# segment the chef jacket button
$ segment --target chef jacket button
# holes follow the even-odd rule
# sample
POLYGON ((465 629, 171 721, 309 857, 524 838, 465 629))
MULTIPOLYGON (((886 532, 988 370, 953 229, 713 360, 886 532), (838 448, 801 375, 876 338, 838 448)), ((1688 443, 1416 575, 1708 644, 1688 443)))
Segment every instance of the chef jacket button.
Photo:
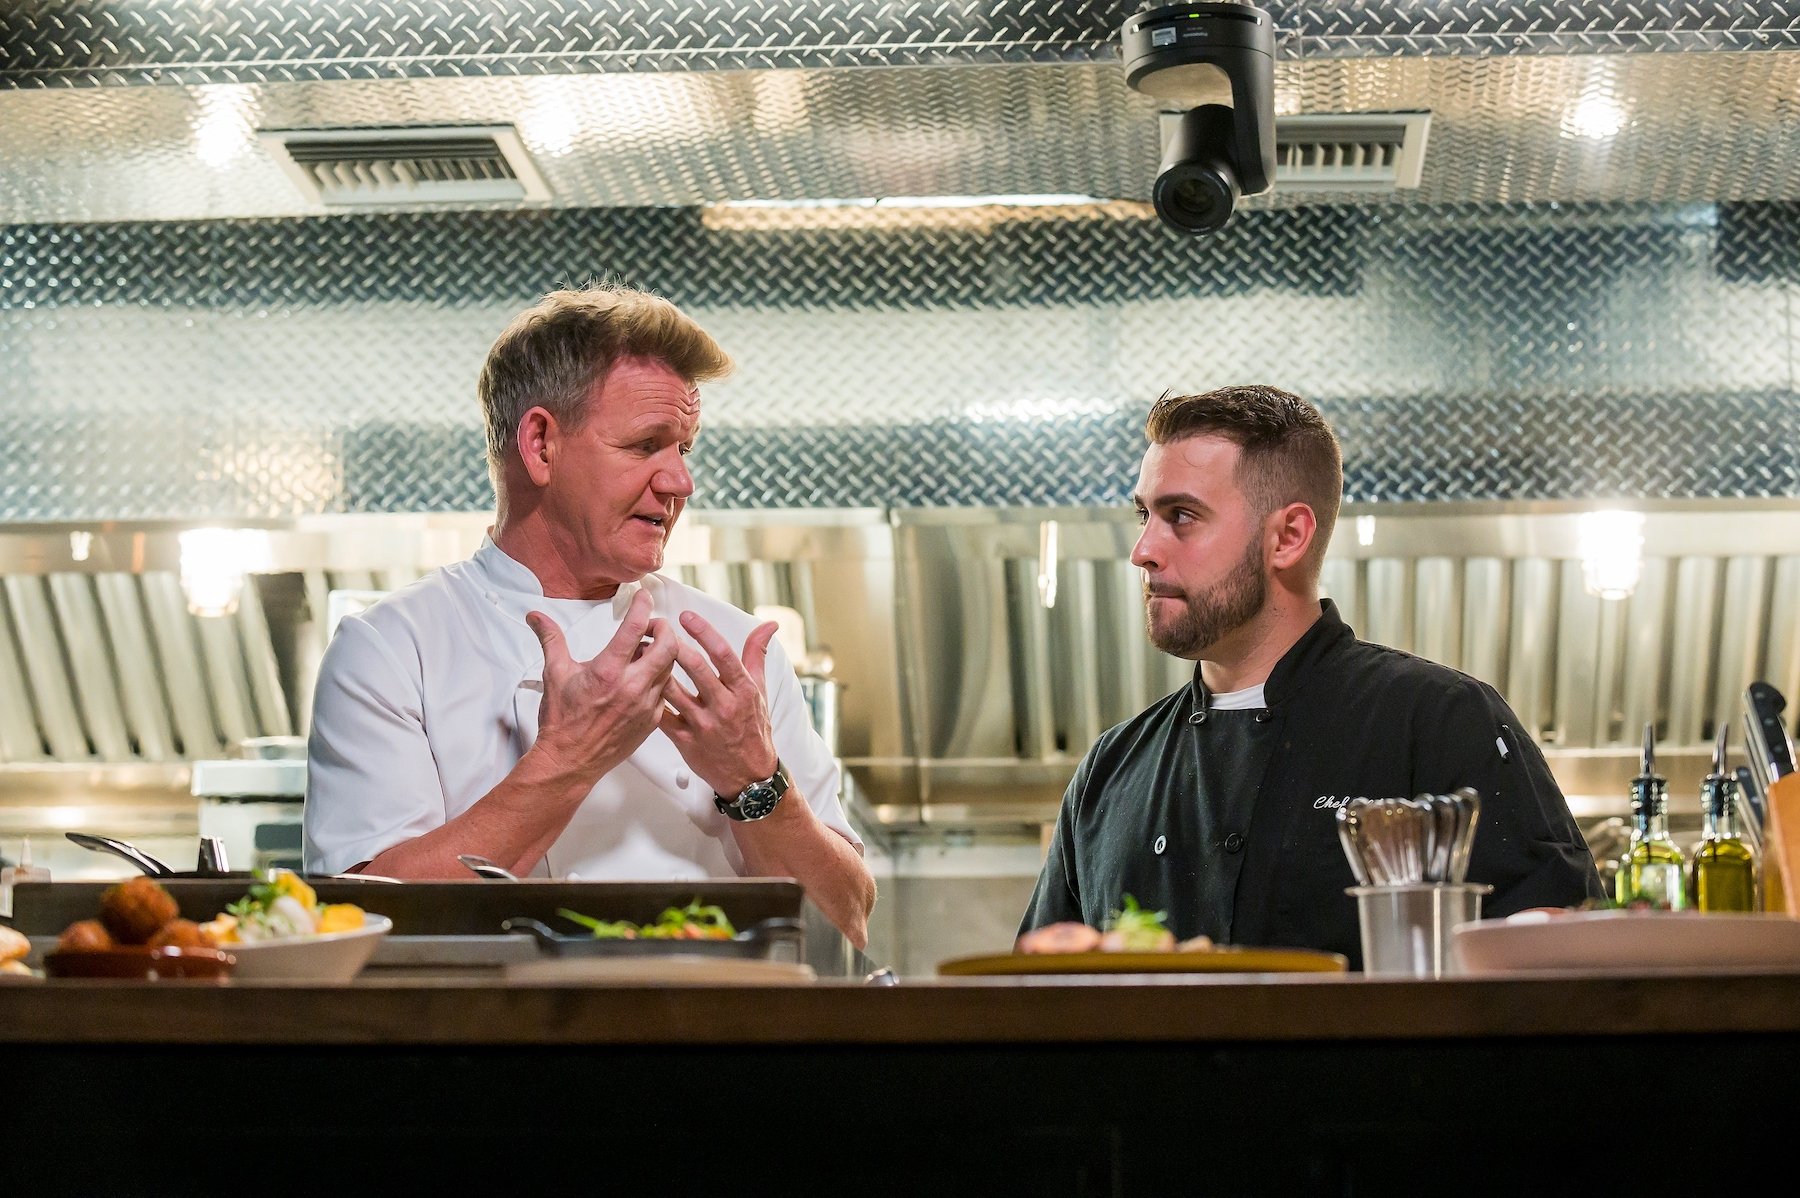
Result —
POLYGON ((1268 722, 1272 717, 1272 713, 1269 709, 1265 708, 1259 710, 1254 717, 1256 722, 1261 723, 1268 722))
POLYGON ((1241 834, 1233 832, 1226 837, 1222 846, 1230 853, 1238 853, 1244 845, 1244 838, 1241 834))
POLYGON ((1159 835, 1156 839, 1153 845, 1153 853, 1160 855, 1165 851, 1166 845, 1166 836, 1159 835))
POLYGON ((1205 709, 1201 709, 1193 713, 1189 718, 1190 724, 1196 725, 1203 724, 1207 718, 1207 713, 1205 709))

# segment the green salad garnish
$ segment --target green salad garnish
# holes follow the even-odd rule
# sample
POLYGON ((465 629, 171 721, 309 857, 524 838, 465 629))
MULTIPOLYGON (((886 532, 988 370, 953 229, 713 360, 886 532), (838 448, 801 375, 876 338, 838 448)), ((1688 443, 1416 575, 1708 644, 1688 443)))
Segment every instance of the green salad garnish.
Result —
POLYGON ((267 912, 284 892, 272 883, 253 883, 245 897, 226 905, 226 911, 241 920, 253 918, 267 912))
POLYGON ((714 905, 702 905, 697 898, 684 907, 669 907, 655 920, 641 925, 626 921, 604 921, 563 908, 557 909, 559 915, 590 930, 596 939, 728 939, 737 934, 722 908, 714 905))
POLYGON ((1172 934, 1165 924, 1166 912, 1144 910, 1133 895, 1124 894, 1121 907, 1112 911, 1103 930, 1118 935, 1126 948, 1154 949, 1164 946, 1172 934))

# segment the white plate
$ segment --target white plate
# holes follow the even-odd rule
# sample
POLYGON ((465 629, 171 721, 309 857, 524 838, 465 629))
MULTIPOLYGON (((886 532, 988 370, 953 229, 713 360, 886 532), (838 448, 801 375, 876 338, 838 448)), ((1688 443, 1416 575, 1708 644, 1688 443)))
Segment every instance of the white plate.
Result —
POLYGON ((1603 910, 1560 913, 1524 912, 1506 918, 1481 920, 1459 925, 1451 933, 1463 972, 1525 971, 1751 969, 1800 970, 1800 920, 1778 913, 1725 913, 1603 910))
POLYGON ((393 927, 391 918, 364 912, 364 927, 356 930, 320 935, 228 944, 220 947, 237 958, 231 977, 241 980, 279 979, 342 982, 351 980, 362 970, 377 946, 393 927))

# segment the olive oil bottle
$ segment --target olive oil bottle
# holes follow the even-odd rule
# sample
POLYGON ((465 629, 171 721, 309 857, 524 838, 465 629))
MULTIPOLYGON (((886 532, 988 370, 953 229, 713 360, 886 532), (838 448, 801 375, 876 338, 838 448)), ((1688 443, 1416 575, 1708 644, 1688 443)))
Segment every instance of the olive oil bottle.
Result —
POLYGON ((1689 908, 1684 855, 1668 836, 1666 779, 1654 772, 1654 724, 1646 724, 1640 774, 1633 780, 1631 797, 1634 825, 1630 840, 1621 858, 1615 880, 1615 906, 1644 905, 1659 909, 1680 910, 1689 908))
POLYGON ((1703 912, 1749 912, 1757 909, 1757 856, 1745 838, 1739 822, 1736 779, 1725 771, 1725 759, 1730 725, 1722 720, 1715 746, 1711 770, 1702 782, 1703 838, 1694 850, 1690 871, 1690 893, 1695 906, 1703 912))

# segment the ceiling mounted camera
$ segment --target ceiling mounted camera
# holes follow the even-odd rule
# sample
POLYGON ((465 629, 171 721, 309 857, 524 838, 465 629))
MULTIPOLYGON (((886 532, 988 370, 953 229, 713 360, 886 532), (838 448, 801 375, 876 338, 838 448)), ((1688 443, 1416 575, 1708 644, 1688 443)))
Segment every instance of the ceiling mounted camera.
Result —
POLYGON ((1163 110, 1162 159, 1152 193, 1154 208, 1164 223, 1186 234, 1215 232, 1228 222, 1240 197, 1268 191, 1275 174, 1275 125, 1273 109, 1274 30, 1270 14, 1246 3, 1206 3, 1150 7, 1127 20, 1120 31, 1127 85, 1159 102, 1163 110))

